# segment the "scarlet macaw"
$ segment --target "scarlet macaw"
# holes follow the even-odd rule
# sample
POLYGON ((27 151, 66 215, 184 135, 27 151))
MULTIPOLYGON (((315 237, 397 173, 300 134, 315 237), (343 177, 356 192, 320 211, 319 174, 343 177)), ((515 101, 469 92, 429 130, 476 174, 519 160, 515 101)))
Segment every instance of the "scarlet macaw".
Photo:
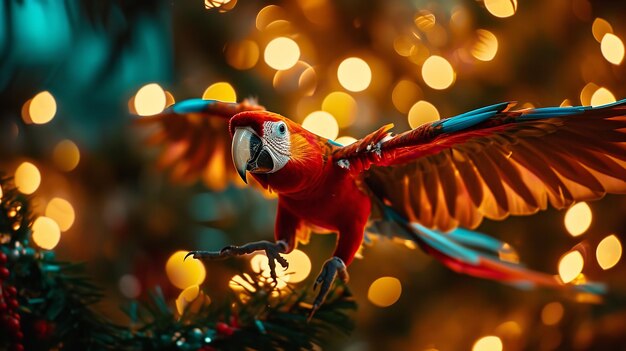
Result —
MULTIPOLYGON (((390 124, 348 146, 343 146, 312 133, 291 120, 248 101, 239 104, 197 99, 176 103, 158 115, 139 119, 162 127, 151 139, 151 143, 166 145, 160 163, 165 166, 174 165, 173 176, 190 180, 203 174, 211 181, 211 172, 227 167, 235 178, 237 174, 246 182, 248 172, 257 184, 278 194, 278 207, 275 225, 275 242, 264 241, 238 246, 228 246, 217 252, 192 251, 188 254, 198 259, 214 259, 251 253, 260 249, 266 252, 274 279, 276 262, 285 268, 289 263, 280 255, 292 251, 300 239, 305 239, 311 229, 338 232, 334 256, 325 262, 314 286, 322 286, 313 304, 311 315, 319 308, 336 277, 348 281, 347 270, 363 240, 366 227, 371 231, 414 241, 424 250, 457 272, 524 285, 565 286, 559 279, 551 275, 532 271, 499 255, 511 247, 484 234, 468 230, 478 226, 483 218, 503 219, 510 215, 528 215, 547 208, 548 203, 560 210, 577 202, 597 199, 608 193, 626 193, 626 100, 599 107, 552 107, 511 111, 512 103, 501 103, 423 125, 395 136, 390 133, 390 124), (230 143, 234 169, 225 154, 230 143)), ((582 291, 599 292, 601 284, 568 285, 582 291)))

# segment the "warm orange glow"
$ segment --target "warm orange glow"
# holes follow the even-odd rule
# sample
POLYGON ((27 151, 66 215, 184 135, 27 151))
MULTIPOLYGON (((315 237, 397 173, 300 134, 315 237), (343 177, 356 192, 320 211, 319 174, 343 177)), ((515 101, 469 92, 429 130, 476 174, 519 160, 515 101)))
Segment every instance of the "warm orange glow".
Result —
POLYGON ((170 256, 166 263, 166 274, 173 285, 180 289, 184 289, 193 285, 200 285, 204 280, 206 276, 206 271, 204 266, 200 260, 197 260, 190 257, 184 261, 183 260, 188 251, 178 251, 170 256))
POLYGON ((36 124, 43 124, 47 123, 53 119, 56 113, 57 109, 57 105, 55 100, 51 93, 47 91, 43 91, 34 96, 30 102, 28 111, 31 121, 36 124))
POLYGON ((143 86, 139 89, 134 98, 134 108, 138 115, 143 116, 155 115, 163 111, 166 105, 166 100, 167 100, 165 92, 161 87, 161 86, 155 83, 151 83, 143 86))
POLYGON ((337 138, 339 130, 339 127, 337 122, 333 116, 327 112, 323 111, 316 111, 309 114, 304 120, 302 124, 302 127, 311 132, 318 135, 328 139, 333 140, 337 138))
POLYGON ((351 125, 355 122, 357 113, 357 104, 353 97, 344 92, 332 92, 323 99, 322 106, 322 110, 327 112, 336 118, 338 125, 343 128, 351 125))
MULTIPOLYGON (((251 291, 255 291, 256 289, 254 286, 249 283, 246 279, 240 275, 235 275, 230 279, 229 283, 229 287, 233 290, 237 292, 245 290, 251 291)), ((247 277, 246 278, 250 278, 250 276, 246 273, 243 274, 247 277)))
POLYGON ((567 230, 571 235, 575 237, 580 235, 584 233, 590 227, 592 220, 592 213, 590 208, 586 202, 580 202, 571 207, 566 213, 564 220, 565 226, 567 230))
POLYGON ((232 85, 226 82, 218 82, 209 86, 204 92, 201 99, 210 100, 216 100, 226 102, 237 102, 237 96, 235 90, 232 85))
POLYGON ((55 197, 50 201, 46 207, 45 214, 48 217, 54 220, 58 225, 61 231, 67 231, 73 225, 75 218, 75 214, 74 209, 70 203, 66 200, 61 198, 55 197))
POLYGON ((613 267, 618 263, 621 258, 622 252, 622 246, 620 240, 614 235, 609 235, 602 240, 598 245, 596 251, 596 258, 598 263, 603 270, 609 269, 613 267))
POLYGON ((371 82, 372 74, 370 67, 363 59, 356 57, 350 57, 341 62, 338 68, 337 74, 340 84, 346 89, 350 91, 357 92, 362 91, 368 88, 371 82))
POLYGON ((615 65, 620 65, 624 58, 625 50, 624 45, 621 39, 617 36, 611 33, 606 33, 602 39, 601 44, 601 51, 605 59, 611 63, 615 65))
POLYGON ((294 66, 298 61, 300 57, 300 49, 297 43, 292 39, 285 37, 278 37, 269 42, 266 47, 264 53, 264 61, 272 68, 278 70, 285 70, 294 66))
POLYGON ((503 351, 503 346, 502 342, 499 337, 495 336, 486 336, 477 340, 473 346, 472 351, 503 351))
POLYGON ((261 31, 266 29, 268 25, 275 21, 280 19, 284 19, 286 15, 284 9, 276 5, 268 5, 259 11, 257 15, 255 24, 256 24, 257 29, 261 31))
POLYGON ((509 17, 514 15, 517 9, 517 0, 484 0, 484 4, 487 9, 493 16, 503 18, 509 17))
POLYGON ((132 299, 136 299, 141 293, 141 284, 138 278, 131 274, 125 274, 120 278, 118 283, 118 287, 121 293, 127 298, 132 299))
POLYGON ((408 113, 408 112, 414 103, 416 101, 422 96, 422 92, 418 85, 414 82, 406 79, 401 79, 395 86, 392 92, 392 101, 395 107, 399 112, 404 113, 408 113))
POLYGON ((616 101, 615 97, 607 88, 601 87, 599 89, 594 92, 591 98, 590 105, 596 107, 594 106, 599 106, 615 102, 616 101))
POLYGON ((32 229, 32 239, 36 245, 46 250, 51 250, 55 248, 60 240, 60 230, 58 224, 52 219, 44 216, 40 216, 33 222, 32 229))
POLYGON ((441 90, 445 89, 451 86, 455 79, 455 73, 450 63, 444 58, 440 56, 433 55, 426 59, 426 60, 423 64, 421 72, 424 82, 430 87, 434 89, 441 90))
POLYGON ((408 120, 410 127, 414 129, 418 127, 423 124, 439 120, 440 116, 438 111, 435 106, 428 102, 423 100, 420 100, 411 107, 408 114, 408 120))
POLYGON ((176 308, 179 314, 183 314, 188 305, 189 305, 196 299, 200 296, 200 289, 198 285, 193 285, 184 289, 179 295, 176 300, 176 308))
POLYGON ((586 84, 581 91, 580 96, 580 100, 582 105, 587 106, 591 105, 591 100, 592 96, 599 88, 599 86, 592 82, 587 84, 586 84))
POLYGON ((289 283, 297 283, 302 281, 307 278, 311 271, 311 262, 308 256, 301 250, 295 249, 291 253, 283 255, 289 264, 288 268, 284 273, 289 276, 289 283))
POLYGON ((561 279, 564 283, 568 283, 572 281, 578 277, 581 273, 583 269, 584 265, 584 260, 582 255, 578 250, 567 252, 559 261, 558 268, 559 275, 561 279))
POLYGON ((421 10, 416 16, 414 20, 415 25, 423 32, 427 32, 431 30, 435 26, 436 22, 436 18, 434 14, 427 10, 421 10))
POLYGON ((613 31, 612 27, 609 22, 603 19, 598 17, 594 21, 592 25, 592 33, 596 41, 600 43, 605 35, 609 33, 613 33, 613 31))
POLYGON ((400 297, 402 290, 401 283, 397 278, 391 277, 381 277, 374 281, 370 286, 368 290, 368 300, 373 304, 379 307, 387 307, 393 305, 400 297))
POLYGON ((18 190, 24 194, 31 194, 35 192, 38 188, 40 184, 41 180, 41 175, 37 167, 33 164, 29 162, 24 162, 19 165, 15 172, 15 176, 14 181, 16 186, 18 190))
POLYGON ((79 164, 80 158, 80 152, 76 144, 71 141, 66 139, 58 143, 55 147, 53 151, 53 160, 57 167, 62 170, 68 172, 74 169, 79 164))
MULTIPOLYGON (((254 271, 260 273, 263 277, 267 279, 271 279, 271 271, 269 265, 269 261, 266 255, 262 254, 256 254, 251 258, 250 263, 251 266, 254 271)), ((292 276, 286 274, 286 270, 284 269, 277 263, 275 271, 277 279, 276 282, 276 288, 281 289, 285 287, 290 280, 292 276)))
POLYGON ((553 302, 545 305, 541 312, 541 316, 542 322, 546 325, 555 325, 560 322, 562 318, 564 313, 564 309, 561 303, 557 302, 553 302))
POLYGON ((260 49, 256 42, 249 40, 244 40, 240 42, 229 44, 225 53, 226 59, 229 65, 240 70, 245 70, 254 67, 258 61, 260 53, 260 49))
POLYGON ((472 55, 477 59, 483 61, 489 61, 493 60, 497 53, 498 49, 498 41, 496 36, 491 32, 487 30, 481 29, 476 30, 477 41, 471 51, 472 55))

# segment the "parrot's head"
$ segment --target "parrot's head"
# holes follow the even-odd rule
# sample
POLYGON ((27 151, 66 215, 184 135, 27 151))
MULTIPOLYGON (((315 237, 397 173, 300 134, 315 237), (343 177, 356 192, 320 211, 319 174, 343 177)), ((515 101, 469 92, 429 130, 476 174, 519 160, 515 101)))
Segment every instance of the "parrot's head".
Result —
POLYGON ((230 132, 232 136, 232 148, 231 153, 235 167, 241 178, 247 183, 246 172, 257 174, 270 174, 278 172, 290 164, 298 163, 310 155, 310 144, 306 139, 309 133, 296 123, 280 115, 266 111, 246 111, 233 116, 230 122, 230 132))

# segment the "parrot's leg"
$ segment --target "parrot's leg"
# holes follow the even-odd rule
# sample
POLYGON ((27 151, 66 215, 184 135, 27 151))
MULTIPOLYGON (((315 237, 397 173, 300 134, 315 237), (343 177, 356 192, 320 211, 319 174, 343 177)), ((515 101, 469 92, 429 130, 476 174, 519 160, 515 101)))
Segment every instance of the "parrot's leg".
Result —
POLYGON ((324 263, 323 267, 314 284, 313 290, 316 290, 317 286, 320 285, 320 290, 314 302, 308 318, 310 320, 323 303, 327 296, 333 283, 337 276, 344 282, 348 283, 349 277, 346 266, 343 260, 338 257, 332 257, 324 263))
POLYGON ((288 245, 283 241, 272 242, 266 241, 258 241, 239 246, 227 246, 219 251, 190 251, 185 257, 191 256, 196 259, 202 259, 217 260, 235 256, 250 254, 257 251, 265 251, 268 259, 271 277, 276 281, 277 277, 275 270, 277 261, 284 269, 288 269, 288 261, 279 254, 288 252, 288 245))

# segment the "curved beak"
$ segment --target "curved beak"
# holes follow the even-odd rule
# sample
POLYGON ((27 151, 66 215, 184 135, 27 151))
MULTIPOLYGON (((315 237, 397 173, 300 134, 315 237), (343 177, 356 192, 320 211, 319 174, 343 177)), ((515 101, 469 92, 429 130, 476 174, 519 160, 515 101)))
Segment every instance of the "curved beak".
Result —
POLYGON ((233 137, 231 153, 235 167, 239 175, 245 183, 247 183, 246 174, 247 171, 254 173, 268 173, 272 171, 274 167, 274 163, 269 150, 264 146, 260 137, 250 128, 236 128, 233 137))

